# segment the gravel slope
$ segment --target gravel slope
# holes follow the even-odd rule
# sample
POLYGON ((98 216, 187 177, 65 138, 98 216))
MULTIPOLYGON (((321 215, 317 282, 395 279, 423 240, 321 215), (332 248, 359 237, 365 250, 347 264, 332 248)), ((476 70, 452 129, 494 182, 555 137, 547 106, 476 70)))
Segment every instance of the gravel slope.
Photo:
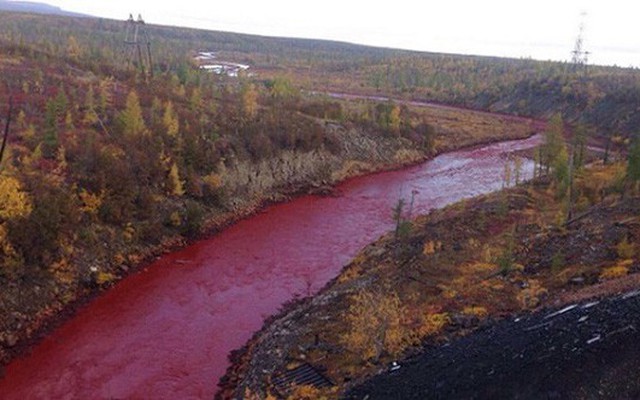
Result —
POLYGON ((589 399, 623 399, 640 398, 640 297, 640 289, 600 301, 593 301, 570 305, 558 310, 542 312, 518 318, 501 321, 468 336, 442 346, 429 349, 403 364, 399 370, 381 375, 352 390, 346 395, 347 399, 589 399))

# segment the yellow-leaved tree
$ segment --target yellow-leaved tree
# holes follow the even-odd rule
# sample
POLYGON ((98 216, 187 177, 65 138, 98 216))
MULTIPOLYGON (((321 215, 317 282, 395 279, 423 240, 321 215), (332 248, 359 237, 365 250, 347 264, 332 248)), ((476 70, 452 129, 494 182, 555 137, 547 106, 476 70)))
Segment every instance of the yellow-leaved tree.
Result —
POLYGON ((23 191, 20 181, 14 177, 7 174, 0 174, 0 224, 12 218, 27 216, 29 215, 32 209, 32 205, 27 193, 23 191))
POLYGON ((179 121, 177 116, 173 108, 173 104, 170 101, 165 104, 165 110, 163 116, 163 124, 165 128, 168 135, 172 137, 177 137, 179 130, 179 121))
POLYGON ((125 110, 121 111, 120 118, 125 134, 125 135, 135 137, 145 135, 149 133, 146 127, 141 108, 138 95, 135 91, 131 91, 127 97, 125 110))
POLYGON ((242 107, 243 113, 247 118, 252 119, 256 116, 258 108, 258 93, 254 85, 250 83, 243 85, 241 91, 242 103, 242 107))
POLYGON ((0 173, 0 267, 0 274, 4 273, 1 269, 11 269, 12 266, 21 264, 14 249, 8 239, 5 224, 10 219, 28 216, 32 210, 32 203, 27 193, 23 191, 20 181, 7 173, 0 173))
POLYGON ((183 182, 180 178, 180 176, 177 164, 174 162, 170 168, 168 179, 168 183, 169 189, 171 194, 177 196, 182 196, 185 192, 183 182))
POLYGON ((402 324, 406 311, 397 294, 393 292, 387 293, 375 293, 370 291, 362 290, 352 297, 349 309, 345 317, 347 322, 348 330, 341 338, 342 344, 350 350, 362 356, 363 360, 370 360, 377 361, 384 352, 393 355, 399 354, 411 340, 411 332, 402 324))

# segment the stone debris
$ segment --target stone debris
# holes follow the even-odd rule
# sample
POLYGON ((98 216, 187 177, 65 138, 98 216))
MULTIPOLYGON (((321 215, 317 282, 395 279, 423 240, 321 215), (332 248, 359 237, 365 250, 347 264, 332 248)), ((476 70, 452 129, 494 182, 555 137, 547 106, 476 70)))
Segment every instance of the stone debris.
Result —
POLYGON ((545 317, 545 319, 550 319, 568 312, 578 307, 578 305, 577 304, 573 304, 563 308, 563 309, 560 310, 550 314, 545 317))
POLYGON ((623 295, 622 298, 624 300, 635 297, 639 295, 640 295, 640 290, 634 290, 636 291, 629 292, 623 295))
POLYGON ((640 324, 640 290, 625 295, 568 306, 551 313, 534 313, 500 321, 482 331, 449 343, 447 347, 441 346, 415 357, 399 371, 392 374, 382 374, 361 386, 352 389, 346 394, 345 399, 361 399, 368 395, 371 399, 396 398, 466 398, 483 399, 506 398, 548 398, 548 393, 553 392, 557 394, 554 398, 602 398, 606 399, 637 398, 640 386, 636 371, 640 368, 640 347, 636 346, 640 335, 635 325, 640 324), (601 370, 623 371, 619 373, 603 376, 601 370))
POLYGON ((590 302, 582 306, 582 309, 588 309, 597 305, 601 302, 598 301, 593 301, 595 302, 590 302))
POLYGON ((601 340, 601 335, 599 334, 588 340, 587 341, 586 343, 589 345, 590 345, 601 340))

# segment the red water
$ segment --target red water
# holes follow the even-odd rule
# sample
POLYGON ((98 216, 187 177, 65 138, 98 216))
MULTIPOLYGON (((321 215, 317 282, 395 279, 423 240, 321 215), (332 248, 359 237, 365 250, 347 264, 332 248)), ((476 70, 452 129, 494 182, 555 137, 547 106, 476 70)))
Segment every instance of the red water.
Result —
MULTIPOLYGON (((539 143, 539 137, 504 143, 442 155, 422 165, 400 171, 378 174, 352 180, 338 187, 339 197, 304 196, 286 204, 276 205, 255 216, 237 224, 214 237, 162 258, 142 272, 128 278, 90 304, 34 348, 32 354, 10 364, 0 384, 0 399, 180 399, 213 398, 218 380, 228 367, 227 354, 245 343, 261 325, 264 318, 274 313, 282 303, 299 294, 318 289, 334 276, 360 249, 392 227, 391 210, 400 197, 409 198, 412 191, 417 190, 414 210, 421 213, 469 197, 501 188, 505 154, 512 151, 529 148, 539 143)), ((531 175, 532 165, 525 162, 526 177, 531 175)))

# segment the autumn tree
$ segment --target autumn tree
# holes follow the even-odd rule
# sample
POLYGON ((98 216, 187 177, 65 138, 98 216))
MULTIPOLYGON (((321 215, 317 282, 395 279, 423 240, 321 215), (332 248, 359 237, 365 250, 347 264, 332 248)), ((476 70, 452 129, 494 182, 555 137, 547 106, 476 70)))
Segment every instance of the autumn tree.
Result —
POLYGON ((31 212, 32 206, 29 197, 25 191, 24 191, 20 182, 17 178, 7 173, 2 173, 0 176, 0 224, 3 222, 13 218, 26 216, 31 212))
POLYGON ((23 190, 22 185, 17 178, 5 172, 0 174, 0 276, 8 273, 10 269, 22 266, 22 261, 9 239, 8 234, 7 223, 17 218, 25 218, 32 212, 32 203, 27 193, 23 190))
POLYGON ((376 363, 384 352, 396 356, 403 350, 409 339, 409 332, 403 325, 402 320, 406 312, 397 294, 393 292, 389 293, 377 293, 366 290, 361 290, 351 298, 349 309, 345 316, 348 329, 341 339, 342 343, 353 352, 361 355, 364 360, 372 360, 376 363))
POLYGON ((180 126, 179 124, 179 120, 173 108, 172 102, 168 101, 165 106, 164 114, 163 115, 162 122, 166 130, 167 135, 176 138, 178 134, 180 126))
POLYGON ((436 131, 433 125, 429 124, 425 120, 417 125, 414 129, 419 138, 419 142, 422 149, 429 152, 432 151, 435 143, 436 131))
POLYGON ((83 118, 83 122, 86 124, 91 125, 98 122, 98 117, 95 106, 95 95, 94 91, 93 86, 89 85, 85 97, 84 104, 85 110, 83 118))
POLYGON ((521 180, 522 171, 523 165, 523 160, 520 156, 516 156, 514 160, 514 172, 515 184, 516 186, 520 184, 521 180))
POLYGON ((572 171, 570 167, 570 161, 566 146, 563 144, 555 155, 552 161, 553 175, 554 181, 557 186, 559 196, 563 197, 568 189, 570 184, 572 171))
POLYGON ((2 169, 2 163, 4 158, 4 154, 7 146, 7 143, 11 125, 11 120, 13 108, 13 101, 10 96, 9 103, 9 108, 7 113, 7 117, 3 131, 2 136, 0 147, 0 169, 2 169))
POLYGON ((177 164, 174 162, 171 166, 169 171, 168 178, 168 188, 170 193, 175 196, 182 196, 185 192, 183 182, 180 178, 180 176, 177 164))
POLYGON ((76 38, 72 35, 68 37, 67 43, 67 47, 66 51, 68 56, 73 60, 78 60, 81 54, 81 49, 76 38))
POLYGON ((511 185, 512 175, 511 164, 511 160, 509 159, 505 162, 504 166, 503 177, 502 187, 503 189, 510 186, 511 185))
POLYGON ((394 133, 398 133, 400 129, 401 125, 401 111, 400 107, 396 104, 390 101, 384 103, 380 103, 376 105, 375 110, 376 121, 379 126, 384 129, 390 131, 394 133))
POLYGON ((23 212, 21 216, 11 218, 7 223, 9 240, 16 251, 25 261, 27 265, 45 268, 52 262, 58 259, 63 249, 61 242, 64 238, 73 235, 72 231, 77 222, 77 211, 76 202, 69 188, 65 186, 62 179, 52 175, 47 176, 35 176, 29 177, 28 187, 31 195, 32 203, 31 211, 27 214, 23 212))
POLYGON ((582 123, 576 126, 574 134, 572 143, 573 165, 576 171, 578 171, 584 166, 586 154, 587 136, 587 129, 582 123))
POLYGON ((192 113, 198 113, 200 110, 202 106, 202 94, 199 88, 195 87, 193 89, 189 98, 189 103, 190 109, 192 113))
POLYGON ((298 100, 299 92, 297 91, 289 80, 283 77, 277 77, 271 81, 267 83, 271 97, 275 103, 280 104, 290 104, 294 103, 298 100))
POLYGON ((122 124, 125 135, 132 137, 144 136, 148 134, 138 96, 135 91, 131 91, 127 97, 125 110, 122 111, 120 115, 120 120, 122 124))
MULTIPOLYGON (((411 224, 409 220, 410 214, 408 219, 405 213, 406 200, 404 198, 400 198, 392 210, 392 218, 395 224, 394 236, 397 243, 403 240, 410 234, 411 224)), ((413 196, 412 198, 412 204, 413 202, 413 196)))
POLYGON ((258 108, 258 93, 254 85, 250 83, 247 83, 242 86, 241 93, 241 98, 242 102, 241 104, 243 113, 248 119, 252 119, 256 116, 258 108))

